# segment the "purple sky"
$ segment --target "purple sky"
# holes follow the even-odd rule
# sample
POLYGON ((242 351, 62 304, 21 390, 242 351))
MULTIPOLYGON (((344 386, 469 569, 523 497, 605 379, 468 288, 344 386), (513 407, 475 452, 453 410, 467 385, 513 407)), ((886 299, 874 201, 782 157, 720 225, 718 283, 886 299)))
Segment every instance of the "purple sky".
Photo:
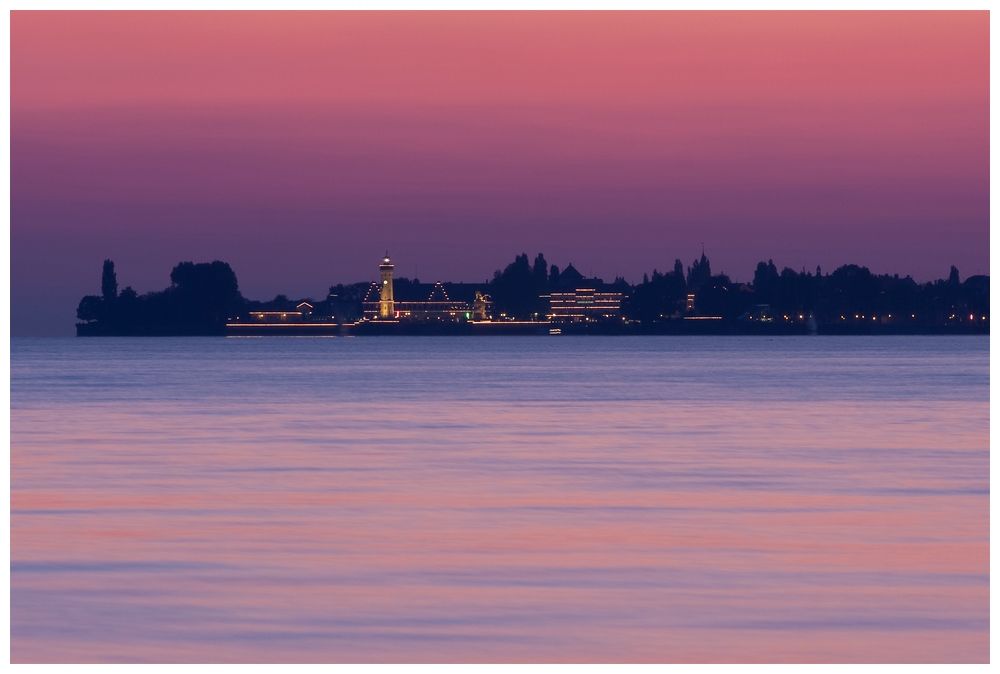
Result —
POLYGON ((989 13, 438 13, 205 14, 13 12, 11 23, 11 314, 13 335, 70 335, 81 295, 99 293, 102 260, 115 260, 120 284, 143 292, 165 288, 171 268, 181 260, 230 262, 246 297, 324 296, 331 283, 373 280, 381 253, 390 250, 399 275, 435 280, 482 281, 522 252, 610 279, 619 274, 633 282, 679 257, 688 265, 704 244, 714 269, 748 281, 758 260, 828 271, 850 262, 925 280, 946 276, 951 263, 967 275, 989 272, 989 13))

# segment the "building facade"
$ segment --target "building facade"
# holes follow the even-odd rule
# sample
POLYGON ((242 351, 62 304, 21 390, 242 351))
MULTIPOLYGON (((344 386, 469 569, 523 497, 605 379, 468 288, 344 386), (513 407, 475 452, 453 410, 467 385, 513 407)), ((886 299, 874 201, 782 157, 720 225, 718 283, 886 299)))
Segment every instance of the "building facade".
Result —
MULTIPOLYGON (((387 253, 380 265, 380 283, 372 283, 362 301, 363 316, 365 320, 378 321, 458 322, 472 320, 489 321, 492 303, 488 294, 475 291, 475 300, 470 296, 467 301, 452 298, 442 283, 438 282, 428 289, 428 285, 401 278, 399 289, 393 287, 393 265, 387 253), (402 294, 397 296, 396 289, 402 294), (418 292, 428 294, 420 296, 418 292)), ((461 295, 469 295, 473 290, 466 284, 449 284, 461 295)))
POLYGON ((554 322, 588 322, 605 321, 620 318, 621 314, 622 293, 614 291, 600 291, 592 287, 581 287, 572 291, 552 292, 549 299, 550 303, 549 319, 554 322))
POLYGON ((387 251, 380 266, 381 284, 379 288, 379 307, 378 314, 380 319, 390 319, 395 317, 395 311, 393 293, 393 285, 392 281, 394 265, 392 264, 387 251))
POLYGON ((471 319, 473 308, 464 302, 453 301, 440 283, 435 284, 427 300, 421 301, 396 301, 392 304, 393 314, 387 318, 383 314, 385 302, 379 299, 379 286, 373 283, 363 302, 364 317, 369 320, 435 321, 461 321, 471 319))

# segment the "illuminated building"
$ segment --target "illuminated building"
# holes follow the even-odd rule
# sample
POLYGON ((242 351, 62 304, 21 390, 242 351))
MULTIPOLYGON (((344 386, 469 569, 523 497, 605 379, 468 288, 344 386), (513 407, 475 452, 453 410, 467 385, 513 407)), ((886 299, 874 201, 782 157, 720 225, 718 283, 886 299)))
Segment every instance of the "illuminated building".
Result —
POLYGON ((394 266, 391 262, 387 252, 380 266, 381 282, 379 297, 379 312, 378 314, 380 319, 390 319, 395 317, 395 310, 393 298, 393 286, 392 279, 394 266))
MULTIPOLYGON (((435 283, 427 300, 421 301, 397 301, 393 303, 394 311, 390 319, 397 320, 427 321, 431 320, 442 321, 456 321, 469 320, 472 316, 472 308, 465 302, 453 301, 448 295, 441 283, 435 283)), ((362 303, 365 318, 371 320, 386 320, 382 313, 385 304, 385 300, 375 300, 380 297, 378 285, 373 283, 362 303)))
POLYGON ((465 301, 451 297, 444 284, 438 282, 431 286, 404 279, 394 288, 392 280, 393 267, 387 254, 380 265, 381 283, 372 283, 362 301, 363 316, 367 321, 419 321, 456 322, 472 320, 489 321, 492 303, 489 296, 484 294, 476 284, 447 284, 465 297, 465 301), (474 291, 475 299, 471 298, 474 291))
POLYGON ((740 316, 738 320, 745 320, 763 322, 772 322, 773 318, 769 304, 755 304, 747 312, 740 316))
POLYGON ((617 291, 601 292, 592 287, 585 287, 566 292, 552 292, 549 299, 550 303, 550 311, 549 318, 554 322, 589 322, 610 320, 620 317, 621 309, 622 293, 617 291))
POLYGON ((264 323, 299 323, 303 321, 303 313, 300 311, 252 311, 248 313, 248 319, 251 322, 264 323))

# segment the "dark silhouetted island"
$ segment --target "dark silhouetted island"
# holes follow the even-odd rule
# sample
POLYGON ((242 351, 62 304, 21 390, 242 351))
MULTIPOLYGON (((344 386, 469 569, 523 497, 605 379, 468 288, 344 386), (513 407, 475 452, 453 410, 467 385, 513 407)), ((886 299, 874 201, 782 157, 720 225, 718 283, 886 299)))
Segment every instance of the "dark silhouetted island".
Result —
POLYGON ((736 283, 724 274, 714 274, 704 253, 686 269, 679 259, 670 271, 644 275, 642 283, 631 285, 619 276, 611 283, 583 276, 571 265, 561 270, 539 253, 532 263, 524 253, 485 283, 422 283, 417 279, 395 278, 388 253, 381 261, 378 281, 333 286, 324 299, 276 297, 266 302, 246 300, 239 291, 236 275, 226 262, 180 263, 172 270, 168 289, 139 295, 130 286, 119 292, 113 261, 105 260, 100 294, 82 298, 77 311, 79 336, 311 335, 665 334, 989 334, 989 276, 977 275, 962 280, 953 265, 948 278, 920 284, 908 276, 876 275, 860 265, 845 265, 828 274, 777 268, 771 261, 758 263, 752 283, 736 283))

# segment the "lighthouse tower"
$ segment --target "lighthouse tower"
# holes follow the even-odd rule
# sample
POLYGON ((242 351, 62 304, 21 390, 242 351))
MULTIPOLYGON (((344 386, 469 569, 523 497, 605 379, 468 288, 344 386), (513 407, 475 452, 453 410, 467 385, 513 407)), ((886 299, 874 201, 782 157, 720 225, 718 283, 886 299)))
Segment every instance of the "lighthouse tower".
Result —
POLYGON ((394 268, 391 262, 387 251, 380 266, 381 278, 379 316, 382 319, 390 319, 395 317, 392 277, 394 268))

